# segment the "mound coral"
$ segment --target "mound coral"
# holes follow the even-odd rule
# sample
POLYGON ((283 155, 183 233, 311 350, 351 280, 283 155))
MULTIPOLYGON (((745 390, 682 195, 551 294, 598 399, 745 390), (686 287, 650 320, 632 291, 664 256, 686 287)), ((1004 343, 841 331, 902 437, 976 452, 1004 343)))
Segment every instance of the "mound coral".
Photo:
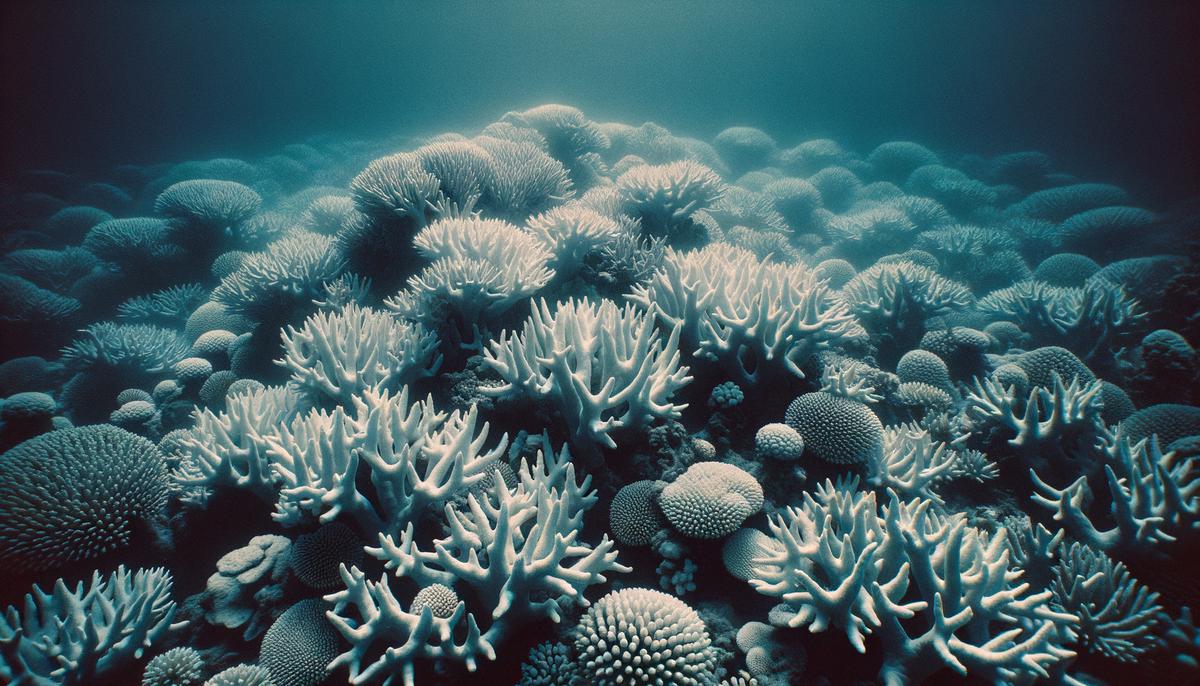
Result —
POLYGON ((598 600, 581 619, 576 631, 576 649, 580 657, 579 673, 593 683, 602 685, 631 684, 659 684, 675 686, 711 686, 716 684, 716 657, 704 623, 692 608, 675 597, 650 589, 630 588, 611 593, 598 600))
POLYGON ((734 465, 716 462, 700 462, 690 466, 685 472, 663 488, 658 500, 662 511, 673 527, 688 537, 703 539, 721 538, 737 530, 746 518, 760 511, 764 501, 762 487, 752 476, 734 465))
POLYGON ((787 408, 785 423, 799 433, 803 438, 807 451, 828 462, 839 464, 866 464, 876 456, 882 448, 883 434, 882 423, 867 405, 823 392, 803 394, 794 400, 787 408))
POLYGON ((161 454, 152 442, 113 426, 96 425, 56 430, 26 441, 6 452, 0 460, 0 560, 8 568, 22 571, 52 569, 71 561, 87 559, 128 545, 138 530, 159 525, 167 498, 166 472, 161 454))

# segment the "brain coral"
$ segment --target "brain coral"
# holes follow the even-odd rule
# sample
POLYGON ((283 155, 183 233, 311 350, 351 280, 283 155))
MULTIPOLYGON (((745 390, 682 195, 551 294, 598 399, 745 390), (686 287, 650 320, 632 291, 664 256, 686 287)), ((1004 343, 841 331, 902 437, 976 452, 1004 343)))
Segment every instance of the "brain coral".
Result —
POLYGON ((1032 274, 1034 279, 1056 286, 1077 287, 1082 287, 1089 277, 1100 271, 1101 266, 1089 257, 1075 253, 1058 253, 1048 257, 1039 264, 1032 274))
POLYGON ((614 539, 623 544, 637 546, 648 545, 654 535, 664 528, 666 523, 656 501, 663 483, 651 480, 641 480, 623 486, 612 499, 609 518, 610 530, 614 539))
POLYGON ((452 588, 440 583, 435 583, 421 589, 414 597, 409 609, 410 613, 420 615, 424 609, 428 608, 433 617, 447 619, 452 616, 460 602, 458 595, 452 588))
POLYGON ((679 599, 658 591, 640 588, 628 588, 610 593, 595 603, 581 619, 576 631, 576 648, 579 655, 581 675, 585 681, 600 686, 635 684, 653 684, 659 686, 717 686, 716 657, 703 621, 692 608, 679 599))
POLYGON ((290 560, 291 569, 299 580, 310 587, 323 590, 332 589, 340 583, 339 565, 355 566, 359 563, 363 555, 362 543, 355 531, 345 524, 336 521, 325 525, 314 532, 296 537, 291 547, 290 560))
POLYGON ((280 615, 262 638, 260 662, 269 672, 275 686, 317 686, 325 681, 328 664, 339 654, 338 633, 325 617, 326 602, 319 598, 310 598, 294 604, 280 615))
POLYGON ((1162 403, 1144 408, 1135 412, 1126 418, 1123 423, 1126 434, 1131 441, 1137 441, 1157 434, 1161 446, 1166 446, 1181 438, 1200 434, 1200 407, 1173 403, 1162 403))
POLYGON ((686 536, 703 539, 717 539, 732 533, 749 517, 761 509, 764 501, 762 487, 754 477, 734 465, 716 462, 701 462, 692 465, 674 481, 663 489, 659 502, 664 514, 672 525, 686 536))
POLYGON ((188 220, 197 224, 222 228, 235 224, 255 213, 262 204, 262 198, 254 190, 240 183, 208 179, 195 179, 176 183, 166 188, 155 200, 155 212, 172 218, 188 220))
POLYGON ((755 447, 758 455, 772 459, 790 461, 798 460, 802 455, 804 448, 804 441, 800 434, 789 425, 781 423, 769 423, 760 428, 755 435, 755 447))
POLYGON ((785 415, 785 423, 797 430, 804 439, 806 448, 822 459, 837 464, 864 464, 882 449, 883 428, 879 418, 864 404, 824 392, 815 392, 800 396, 789 405, 785 415))
POLYGON ((0 457, 0 564, 7 568, 25 571, 50 569, 71 561, 91 558, 128 545, 137 527, 157 522, 167 497, 167 479, 162 457, 154 443, 116 427, 104 424, 57 430, 23 442, 0 457))

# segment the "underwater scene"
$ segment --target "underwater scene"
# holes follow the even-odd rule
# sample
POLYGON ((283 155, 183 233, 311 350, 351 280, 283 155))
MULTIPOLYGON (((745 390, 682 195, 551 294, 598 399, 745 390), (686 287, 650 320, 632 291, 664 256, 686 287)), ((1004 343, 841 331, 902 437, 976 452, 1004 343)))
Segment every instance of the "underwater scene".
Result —
POLYGON ((0 240, 0 683, 24 686, 435 686, 807 686, 1200 684, 1200 89, 1200 21, 1181 3, 362 3, 10 3, 0 12, 3 98, 0 240))

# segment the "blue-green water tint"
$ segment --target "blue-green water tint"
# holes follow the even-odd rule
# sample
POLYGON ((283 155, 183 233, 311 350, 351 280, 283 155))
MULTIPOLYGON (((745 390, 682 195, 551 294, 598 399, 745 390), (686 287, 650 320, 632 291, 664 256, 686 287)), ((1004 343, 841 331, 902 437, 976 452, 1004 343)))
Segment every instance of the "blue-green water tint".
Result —
POLYGON ((1187 684, 1199 681, 1200 541, 1200 133, 1200 25, 1184 3, 814 2, 501 3, 115 2, 0 6, 0 88, 0 609, 0 684, 175 685, 580 684, 1187 684))
POLYGON ((830 136, 862 148, 900 136, 950 146, 966 140, 981 154, 1036 148, 1171 198, 1199 186, 1196 127, 1200 62, 1193 38, 1200 27, 1189 3, 1054 2, 891 2, 339 3, 336 10, 321 2, 188 2, 18 3, 3 8, 5 120, 3 153, 9 168, 51 163, 94 164, 259 152, 320 132, 357 134, 439 130, 479 124, 498 112, 548 101, 570 101, 599 119, 660 122, 693 135, 709 137, 731 122, 762 127, 783 140, 830 136))

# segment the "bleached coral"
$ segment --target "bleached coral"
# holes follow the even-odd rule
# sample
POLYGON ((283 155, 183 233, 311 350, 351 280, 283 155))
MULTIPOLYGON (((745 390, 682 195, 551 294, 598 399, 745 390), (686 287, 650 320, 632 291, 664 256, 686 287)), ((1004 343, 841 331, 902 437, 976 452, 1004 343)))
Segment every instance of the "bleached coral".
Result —
POLYGON ((1172 546, 1187 545, 1200 529, 1200 474, 1194 457, 1181 457, 1173 452, 1163 453, 1155 439, 1132 442, 1119 432, 1104 435, 1102 449, 1098 452, 1109 497, 1107 506, 1096 510, 1092 486, 1085 474, 1063 488, 1052 487, 1031 469, 1031 474, 1037 491, 1033 496, 1034 502, 1052 512, 1072 536, 1099 550, 1122 558, 1128 555, 1163 557, 1172 546), (1107 522, 1112 528, 1102 529, 1107 522))
POLYGON ((606 535, 594 548, 578 540, 584 512, 597 501, 587 479, 577 484, 574 465, 565 449, 557 456, 540 453, 533 465, 523 459, 514 488, 497 479, 489 493, 468 496, 466 509, 445 508, 447 535, 433 541, 432 550, 422 549, 410 524, 398 538, 382 535, 379 548, 368 548, 368 553, 385 561, 387 568, 422 587, 436 583, 470 586, 479 604, 490 616, 477 614, 460 601, 449 617, 436 617, 428 605, 416 613, 404 609, 385 576, 375 583, 357 569, 341 569, 347 588, 325 598, 335 605, 328 618, 352 646, 331 663, 331 668, 348 665, 351 679, 362 683, 381 677, 384 683, 414 684, 414 661, 423 660, 460 662, 473 672, 479 660, 495 660, 498 641, 521 625, 540 619, 561 620, 564 602, 588 603, 582 592, 590 585, 603 582, 607 572, 631 570, 616 562, 616 552, 606 535))
POLYGON ((172 475, 175 484, 191 502, 203 503, 211 491, 222 488, 235 488, 247 490, 267 500, 274 500, 278 484, 270 465, 267 437, 271 436, 297 411, 297 397, 284 387, 268 387, 232 394, 226 398, 226 409, 218 413, 206 408, 195 413, 195 425, 178 443, 183 456, 179 466, 172 475))
POLYGON ((883 447, 877 458, 869 463, 870 471, 868 481, 872 486, 890 489, 905 497, 920 497, 940 505, 944 502, 935 489, 939 484, 953 474, 958 454, 943 442, 935 441, 926 430, 912 424, 902 424, 885 428, 883 434, 883 447))
POLYGON ((492 340, 484 354, 484 363, 505 381, 499 386, 479 389, 487 395, 522 395, 553 400, 574 436, 615 449, 616 444, 610 433, 614 429, 642 427, 654 418, 677 418, 686 406, 672 402, 673 395, 691 380, 686 366, 681 366, 678 345, 681 325, 676 325, 665 340, 654 324, 654 317, 628 305, 622 308, 607 299, 597 304, 585 298, 558 304, 554 309, 544 300, 535 305, 521 332, 503 332, 498 340, 492 340))
POLYGON ((441 413, 434 408, 431 397, 411 403, 406 386, 396 394, 371 389, 352 399, 353 409, 337 408, 331 413, 315 409, 280 428, 278 434, 267 438, 272 469, 282 484, 274 518, 286 524, 300 523, 307 514, 329 523, 343 514, 355 518, 367 531, 398 532, 426 509, 447 501, 459 491, 476 485, 495 467, 507 444, 507 436, 502 437, 496 446, 485 450, 489 429, 486 422, 478 429, 478 408, 473 404, 467 412, 441 413), (361 487, 360 467, 368 470, 370 488, 361 487))
POLYGON ((724 193, 724 184, 715 172, 701 164, 689 160, 659 166, 645 165, 634 167, 617 178, 615 183, 620 199, 622 212, 639 220, 646 235, 665 238, 672 245, 704 244, 709 238, 701 229, 697 229, 692 215, 712 205, 724 193))
POLYGON ((884 684, 916 683, 944 666, 962 674, 1001 682, 1048 676, 1047 669, 1074 655, 1062 645, 1063 637, 1070 637, 1077 618, 1049 607, 1050 591, 1030 592, 1029 585, 1020 582, 1021 571, 1009 569, 1009 555, 1003 530, 992 535, 967 526, 965 514, 935 515, 930 501, 902 501, 893 493, 889 504, 877 512, 874 494, 853 492, 826 482, 813 494, 806 493, 803 505, 789 508, 769 521, 771 535, 780 547, 768 550, 756 564, 757 575, 750 582, 760 593, 781 598, 786 605, 771 614, 774 622, 819 632, 832 626, 841 629, 858 652, 865 652, 867 639, 877 636, 885 654, 880 676, 884 684))
POLYGON ((440 364, 440 357, 437 353, 437 338, 420 324, 398 321, 390 315, 351 303, 333 313, 319 312, 311 315, 300 329, 288 326, 283 333, 283 357, 275 362, 291 373, 292 383, 312 396, 329 398, 347 406, 355 396, 368 389, 395 388, 435 373, 440 364))
POLYGON ((816 274, 803 265, 762 264, 748 251, 719 244, 688 253, 671 251, 648 285, 636 287, 626 298, 652 313, 667 327, 680 327, 682 340, 695 349, 694 355, 717 362, 737 380, 752 382, 773 371, 786 371, 803 378, 802 367, 812 355, 826 348, 862 341, 866 334, 848 310, 816 274))
POLYGON ((436 222, 417 233, 414 243, 421 255, 435 261, 409 280, 408 288, 385 301, 386 306, 401 317, 422 322, 436 330, 443 331, 465 343, 481 344, 476 335, 486 324, 544 287, 555 274, 548 266, 553 256, 536 237, 503 220, 467 219, 448 219, 436 222))
POLYGON ((177 608, 171 597, 173 578, 164 568, 140 569, 132 572, 122 566, 106 578, 97 570, 87 588, 81 581, 72 590, 60 577, 49 594, 36 586, 26 595, 23 611, 11 605, 0 619, 0 677, 18 684, 82 686, 111 675, 142 656, 145 651, 162 644, 170 634, 184 627, 187 622, 173 622, 177 608))

